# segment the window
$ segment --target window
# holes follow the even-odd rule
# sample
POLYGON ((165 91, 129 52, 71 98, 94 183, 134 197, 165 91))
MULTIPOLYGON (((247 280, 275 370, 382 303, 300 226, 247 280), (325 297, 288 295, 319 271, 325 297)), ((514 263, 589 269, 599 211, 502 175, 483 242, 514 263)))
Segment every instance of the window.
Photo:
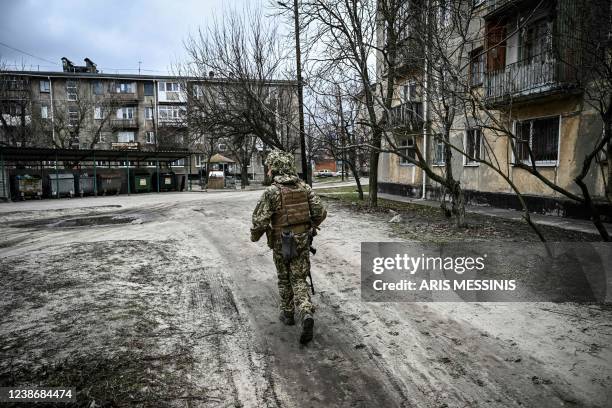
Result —
POLYGON ((48 80, 40 80, 40 92, 43 93, 49 93, 50 91, 50 81, 48 80))
POLYGON ((553 165, 557 163, 558 157, 560 116, 546 118, 541 118, 527 121, 515 122, 515 129, 516 161, 527 163, 531 163, 530 150, 532 154, 536 165, 553 165))
POLYGON ((154 119, 153 118, 153 107, 145 107, 145 119, 150 120, 154 119))
POLYGON ((66 87, 67 99, 70 101, 76 101, 77 99, 77 86, 76 81, 72 80, 68 80, 66 83, 66 87))
POLYGON ((100 132, 98 139, 98 143, 103 143, 105 142, 105 138, 104 133, 100 132))
POLYGON ((144 85, 144 95, 147 96, 153 96, 154 94, 154 89, 153 82, 145 82, 144 85))
POLYGON ((471 52, 470 59, 470 86, 478 86, 482 85, 484 80, 485 64, 485 54, 482 48, 479 48, 471 52))
POLYGON ((465 158, 465 165, 474 165, 479 162, 475 161, 481 159, 481 134, 482 134, 480 129, 468 129, 466 132, 466 138, 465 143, 466 153, 468 157, 465 158), (476 159, 476 160, 469 159, 471 158, 476 159))
POLYGON ((520 59, 527 62, 531 62, 537 59, 538 60, 543 61, 547 57, 550 50, 552 38, 551 37, 551 32, 548 21, 545 19, 541 19, 529 25, 526 29, 522 30, 522 36, 520 46, 520 59))
POLYGON ((94 119, 99 120, 103 119, 102 118, 102 107, 98 106, 97 105, 94 109, 94 119))
POLYGON ((181 167, 185 166, 185 159, 178 159, 180 160, 176 160, 172 162, 171 161, 171 166, 174 167, 181 167))
POLYGON ((128 131, 121 131, 123 132, 118 132, 118 136, 117 139, 119 143, 128 143, 133 142, 135 141, 134 132, 128 131))
POLYGON ((146 144, 155 144, 155 133, 152 131, 147 131, 145 135, 145 138, 146 144))
POLYGON ((178 92, 179 90, 179 85, 178 83, 170 82, 166 82, 165 85, 165 91, 168 92, 178 92))
POLYGON ((134 88, 133 83, 129 82, 121 82, 116 84, 116 93, 120 93, 124 94, 129 93, 134 93, 134 88))
POLYGON ((93 84, 93 93, 96 95, 101 95, 104 93, 103 90, 103 83, 100 81, 95 81, 93 84))
POLYGON ((68 108, 68 122, 69 126, 77 126, 79 123, 79 112, 77 107, 73 106, 72 106, 68 108))
POLYGON ((440 24, 445 27, 449 26, 451 22, 451 5, 449 0, 439 0, 439 16, 440 24))
MULTIPOLYGON (((399 145, 399 149, 402 154, 413 159, 416 157, 414 139, 409 137, 408 139, 404 139, 400 141, 399 145)), ((400 156, 400 165, 410 165, 412 164, 409 160, 402 156, 400 156)))
POLYGON ((181 107, 177 106, 159 106, 159 120, 162 121, 166 120, 169 121, 176 120, 181 118, 183 114, 181 107))
POLYGON ((411 81, 402 86, 402 101, 403 103, 417 100, 417 86, 415 82, 411 81))
POLYGON ((228 149, 227 148, 226 144, 222 143, 221 142, 218 146, 218 151, 220 152, 224 152, 228 149))
POLYGON ((506 27, 504 24, 500 24, 496 22, 489 22, 486 27, 486 46, 487 50, 486 71, 489 72, 500 70, 505 67, 506 47, 506 27))
POLYGON ((193 87, 193 96, 196 98, 201 98, 203 95, 202 86, 198 84, 194 84, 193 87))
POLYGON ((433 146, 433 151, 434 155, 433 160, 433 165, 437 165, 440 166, 445 164, 445 145, 444 140, 442 134, 437 134, 434 139, 433 146))
POLYGON ((41 105, 41 118, 44 119, 48 119, 48 106, 46 105, 41 105))
POLYGON ((134 107, 124 107, 117 110, 117 118, 120 119, 133 119, 134 117, 134 107))

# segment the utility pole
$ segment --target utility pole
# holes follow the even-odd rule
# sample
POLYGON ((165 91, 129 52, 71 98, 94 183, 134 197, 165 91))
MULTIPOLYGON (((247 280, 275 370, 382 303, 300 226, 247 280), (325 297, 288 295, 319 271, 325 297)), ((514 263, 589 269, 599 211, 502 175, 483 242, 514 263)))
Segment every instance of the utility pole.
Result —
MULTIPOLYGON (((302 168, 303 178, 308 184, 312 185, 312 180, 309 175, 306 151, 304 118, 303 95, 303 85, 302 76, 301 55, 299 20, 298 0, 294 0, 293 5, 296 55, 296 69, 298 85, 298 107, 299 121, 300 141, 302 168)), ((280 6, 287 8, 286 4, 282 2, 278 2, 280 6)))

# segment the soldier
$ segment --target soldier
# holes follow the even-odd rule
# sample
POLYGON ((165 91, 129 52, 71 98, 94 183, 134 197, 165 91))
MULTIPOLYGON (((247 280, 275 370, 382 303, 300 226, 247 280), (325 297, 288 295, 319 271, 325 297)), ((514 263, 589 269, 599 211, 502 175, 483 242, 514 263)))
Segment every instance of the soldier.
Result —
POLYGON ((268 175, 272 180, 272 184, 265 190, 252 215, 251 241, 256 242, 266 233, 269 247, 273 250, 273 257, 278 276, 278 285, 281 302, 280 320, 287 325, 295 325, 294 311, 297 311, 302 327, 300 342, 305 344, 312 340, 314 323, 313 315, 315 308, 311 302, 308 285, 306 279, 310 272, 309 249, 311 235, 326 217, 326 211, 319 198, 308 185, 298 178, 295 171, 293 154, 275 150, 267 156, 268 175))

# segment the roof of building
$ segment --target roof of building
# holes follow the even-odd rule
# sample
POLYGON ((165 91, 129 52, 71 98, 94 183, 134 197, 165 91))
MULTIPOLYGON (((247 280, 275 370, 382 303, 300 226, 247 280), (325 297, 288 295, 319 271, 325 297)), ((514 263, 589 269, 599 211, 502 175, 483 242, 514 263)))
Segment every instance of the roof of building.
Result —
POLYGON ((218 153, 214 155, 213 155, 209 161, 209 163, 234 163, 235 161, 224 156, 218 153))
MULTIPOLYGON (((184 76, 186 77, 167 75, 151 75, 129 74, 96 73, 88 72, 72 72, 50 71, 10 71, 1 71, 0 75, 22 76, 46 78, 48 77, 59 78, 101 79, 111 79, 134 80, 148 81, 163 80, 175 80, 180 79, 192 82, 222 83, 226 83, 234 81, 233 79, 220 77, 206 77, 184 76)), ((282 85, 288 85, 297 86, 297 80, 289 80, 275 79, 267 81, 271 84, 282 85)))

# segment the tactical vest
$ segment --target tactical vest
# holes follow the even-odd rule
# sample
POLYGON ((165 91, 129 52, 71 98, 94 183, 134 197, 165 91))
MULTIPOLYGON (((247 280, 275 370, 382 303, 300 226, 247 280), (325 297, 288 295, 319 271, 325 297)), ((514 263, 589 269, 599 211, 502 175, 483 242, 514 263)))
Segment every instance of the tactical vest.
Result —
POLYGON ((272 215, 271 224, 276 236, 280 236, 280 231, 291 231, 294 233, 302 233, 307 231, 311 228, 310 210, 307 191, 296 185, 292 186, 281 184, 274 184, 280 189, 281 207, 272 215))

